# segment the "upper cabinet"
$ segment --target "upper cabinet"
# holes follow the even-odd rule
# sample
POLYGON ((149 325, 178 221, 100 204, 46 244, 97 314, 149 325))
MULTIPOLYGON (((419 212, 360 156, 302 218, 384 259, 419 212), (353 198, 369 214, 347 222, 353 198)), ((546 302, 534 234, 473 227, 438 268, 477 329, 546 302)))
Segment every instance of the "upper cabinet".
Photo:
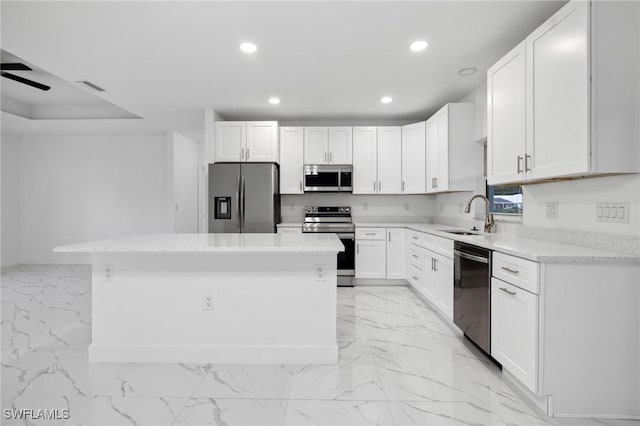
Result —
POLYGON ((385 126, 377 128, 377 175, 378 187, 377 193, 384 194, 401 194, 402 164, 401 126, 385 126))
POLYGON ((304 131, 302 127, 280 127, 280 194, 303 194, 303 159, 304 131))
POLYGON ((387 126, 385 127, 354 127, 353 134, 353 155, 354 159, 353 176, 353 194, 401 194, 402 147, 401 140, 401 126, 387 126))
POLYGON ((214 150, 214 156, 215 162, 279 162, 278 137, 278 126, 276 121, 254 121, 252 122, 216 122, 216 128, 214 150))
POLYGON ((328 164, 345 165, 352 164, 352 127, 304 127, 304 164, 328 164))
POLYGON ((425 192, 425 182, 426 164, 425 160, 426 150, 426 122, 420 122, 413 124, 402 126, 402 187, 401 189, 403 194, 421 194, 425 192))
POLYGON ((511 183, 609 173, 631 173, 640 171, 639 125, 640 105, 637 101, 637 94, 640 89, 640 35, 640 2, 598 2, 572 1, 557 12, 488 71, 488 163, 488 184, 511 183))
POLYGON ((426 193, 456 191, 473 191, 475 173, 473 136, 474 132, 474 105, 469 103, 454 103, 446 105, 426 121, 426 193))

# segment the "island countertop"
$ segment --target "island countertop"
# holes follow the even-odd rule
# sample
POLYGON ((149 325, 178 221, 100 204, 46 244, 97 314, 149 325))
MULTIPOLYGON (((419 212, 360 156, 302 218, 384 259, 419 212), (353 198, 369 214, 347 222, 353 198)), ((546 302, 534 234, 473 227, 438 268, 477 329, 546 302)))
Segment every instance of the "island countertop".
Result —
POLYGON ((296 253, 301 252, 343 252, 345 249, 339 238, 334 234, 269 234, 265 233, 253 234, 176 233, 174 234, 149 234, 102 240, 56 247, 53 252, 66 253, 145 253, 172 252, 176 253, 193 252, 205 253, 210 252, 241 253, 272 252, 296 253))

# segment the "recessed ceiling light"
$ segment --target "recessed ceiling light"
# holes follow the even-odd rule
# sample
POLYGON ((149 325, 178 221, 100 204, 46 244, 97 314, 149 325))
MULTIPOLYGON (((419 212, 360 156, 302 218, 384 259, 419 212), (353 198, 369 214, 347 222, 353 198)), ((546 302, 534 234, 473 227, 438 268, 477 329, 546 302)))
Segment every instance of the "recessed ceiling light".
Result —
POLYGON ((380 103, 387 104, 392 102, 392 98, 388 96, 385 96, 380 99, 380 103))
POLYGON ((257 47, 255 44, 248 42, 244 42, 240 44, 240 49, 245 53, 254 53, 257 51, 257 47))
POLYGON ((469 76, 473 74, 477 71, 477 69, 473 67, 467 67, 469 68, 464 68, 458 71, 458 74, 461 76, 469 76))
POLYGON ((276 105, 280 103, 280 99, 276 97, 273 97, 269 98, 268 102, 273 105, 276 105))
POLYGON ((414 52, 419 52, 424 50, 428 47, 428 43, 426 41, 422 40, 416 40, 409 45, 410 50, 414 52))

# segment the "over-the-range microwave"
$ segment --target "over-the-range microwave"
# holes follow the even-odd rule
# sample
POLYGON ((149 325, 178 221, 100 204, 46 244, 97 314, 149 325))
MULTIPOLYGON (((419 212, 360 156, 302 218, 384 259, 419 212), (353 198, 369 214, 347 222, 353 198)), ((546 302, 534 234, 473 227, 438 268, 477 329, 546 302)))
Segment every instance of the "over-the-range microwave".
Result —
POLYGON ((348 165, 304 165, 304 192, 352 192, 352 166, 348 165))

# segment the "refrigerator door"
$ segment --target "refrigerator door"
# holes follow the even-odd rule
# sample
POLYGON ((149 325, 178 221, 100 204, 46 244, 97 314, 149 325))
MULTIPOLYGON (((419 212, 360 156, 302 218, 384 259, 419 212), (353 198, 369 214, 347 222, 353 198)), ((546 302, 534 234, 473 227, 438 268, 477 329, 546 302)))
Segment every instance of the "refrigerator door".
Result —
POLYGON ((241 232, 241 213, 240 209, 241 175, 241 168, 239 163, 219 163, 215 164, 209 164, 209 233, 237 233, 241 232))
POLYGON ((247 233, 276 233, 276 224, 280 222, 279 170, 277 165, 273 163, 244 163, 241 165, 242 177, 241 182, 242 186, 241 193, 241 209, 243 213, 243 227, 242 232, 247 233))

